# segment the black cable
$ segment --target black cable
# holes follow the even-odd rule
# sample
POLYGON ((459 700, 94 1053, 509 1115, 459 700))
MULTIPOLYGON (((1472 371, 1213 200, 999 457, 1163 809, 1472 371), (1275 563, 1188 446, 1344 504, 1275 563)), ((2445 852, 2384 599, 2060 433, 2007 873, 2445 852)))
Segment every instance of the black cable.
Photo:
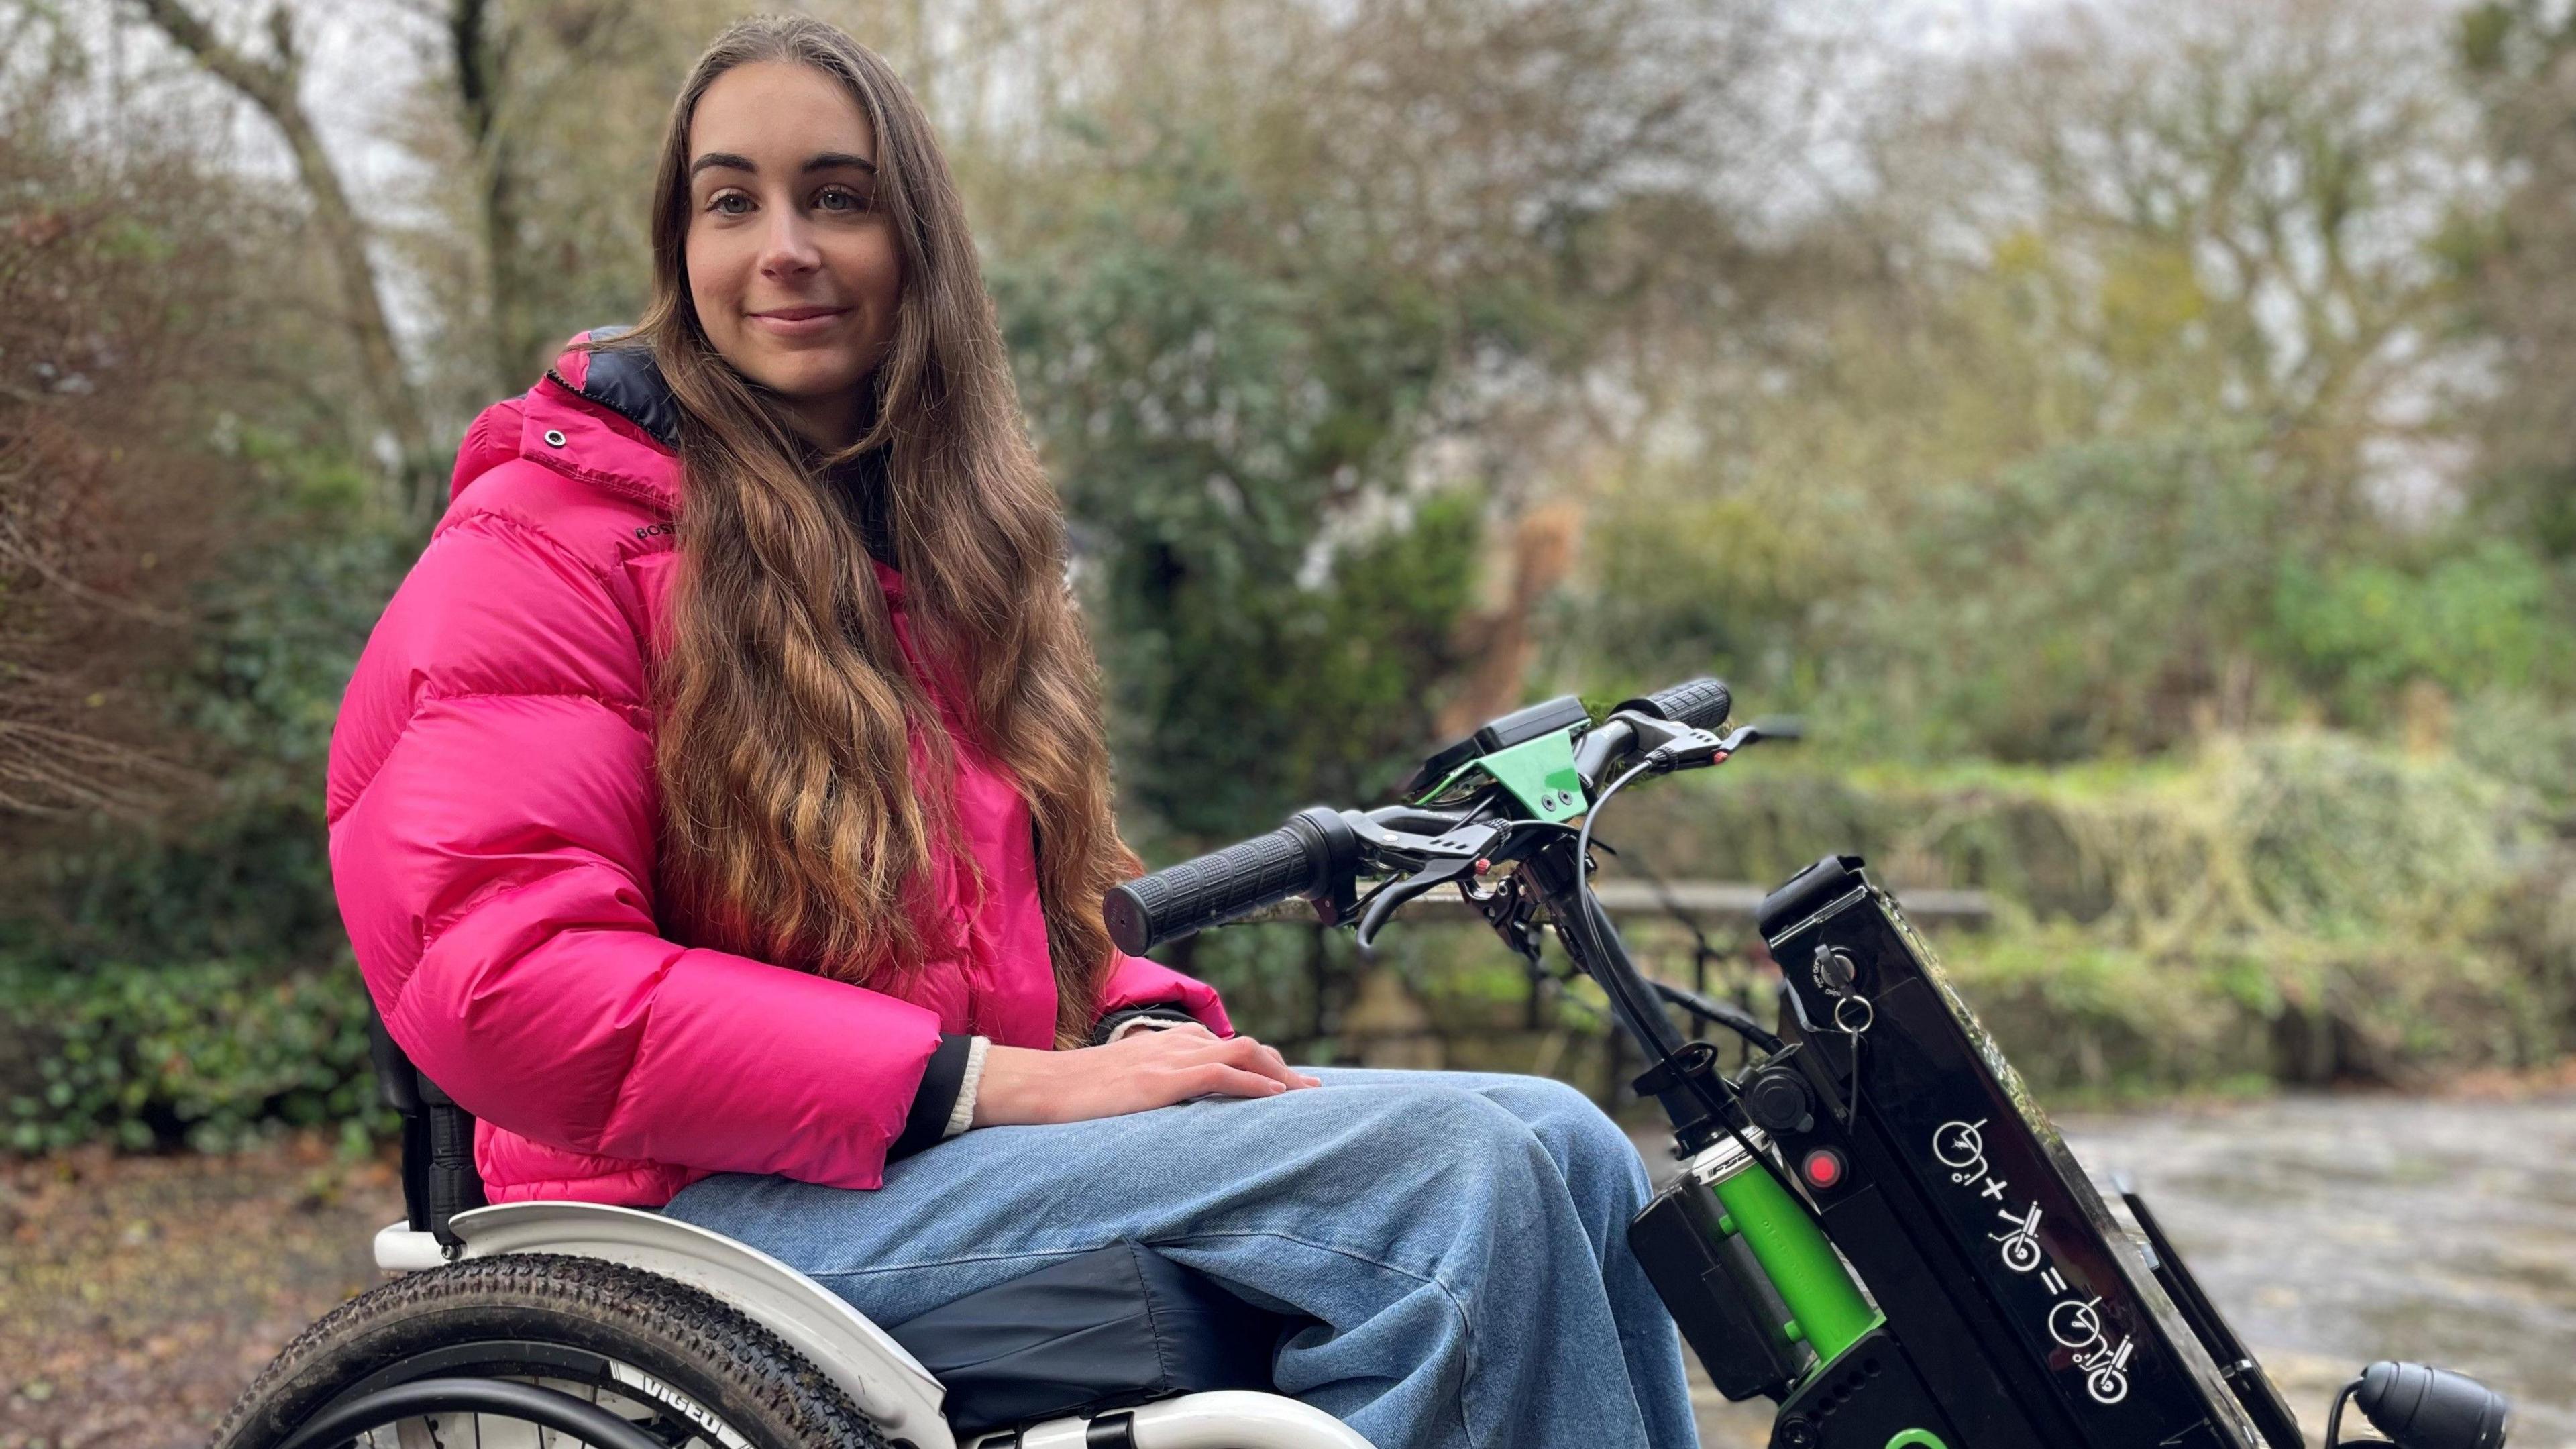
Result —
MULTIPOLYGON (((1801 1193, 1783 1166, 1768 1154, 1756 1150, 1735 1119, 1734 1109, 1741 1096, 1732 1082, 1712 1071, 1682 1075, 1681 1080, 1704 1110, 1751 1160, 1794 1198, 1801 1193)), ((1574 863, 1574 896, 1584 918, 1582 925, 1587 949, 1607 961, 1606 944, 1596 935, 1598 906, 1589 891, 1586 878, 1592 829, 1609 800, 1634 779, 1670 763, 1651 755, 1612 782, 1590 805, 1578 835, 1574 863)), ((1676 1049, 1657 1046, 1659 1065, 1670 1061, 1676 1049)), ((1613 988, 1595 978, 1607 992, 1613 988)), ((1557 926, 1562 933, 1566 924, 1560 919, 1557 926)))
POLYGON ((1627 857, 1603 841, 1602 846, 1648 883, 1664 913, 1684 926, 1693 941, 1692 987, 1686 993, 1661 981, 1649 980, 1668 1001, 1683 1008, 1693 1019, 1695 1031, 1703 1022, 1725 1025, 1750 1045, 1755 1040, 1746 1034, 1746 1024, 1759 1028, 1748 1015, 1725 1015, 1711 1010, 1707 995, 1709 963, 1725 959, 1697 918, 1683 905, 1667 881, 1641 857, 1627 857))
POLYGON ((1863 1047, 1862 1034, 1844 1031, 1851 1055, 1851 1064, 1847 1095, 1848 1108, 1855 1131, 1859 1128, 1862 1096, 1862 1065, 1860 1059, 1863 1047))
POLYGON ((2346 1441, 2341 1438, 2341 1420, 2348 1401, 2364 1385, 2364 1378, 2357 1376, 2341 1388, 2332 1402, 2326 1424, 2324 1443, 2327 1449, 2368 1449, 2372 1446, 2387 1449, 2386 1441, 2377 1439, 2359 1439, 2346 1441))
MULTIPOLYGON (((1593 827, 1611 799, 1628 784, 1643 775, 1654 772, 1658 762, 1651 757, 1634 766, 1611 783, 1589 806, 1577 837, 1573 860, 1573 894, 1586 943, 1597 959, 1607 961, 1610 954, 1593 917, 1598 909, 1587 885, 1593 827)), ((1654 1001, 1630 1001, 1625 982, 1606 981, 1596 976, 1596 982, 1627 1008, 1639 1031, 1649 1038, 1640 1043, 1660 1057, 1670 1057, 1676 1046, 1657 1039, 1648 1029, 1649 1021, 1661 1021, 1667 1034, 1671 1033, 1670 1021, 1661 1016, 1662 1007, 1654 1001)))
MULTIPOLYGON (((1694 968, 1703 967, 1708 960, 1723 960, 1726 954, 1717 948, 1701 923, 1681 902, 1669 883, 1641 857, 1622 855, 1613 848, 1612 853, 1619 856, 1623 864, 1643 877, 1653 890, 1664 912, 1683 925, 1694 939, 1694 968)), ((1694 990, 1706 990, 1702 983, 1694 982, 1694 990)))
MULTIPOLYGON (((1764 1029, 1746 1013, 1730 1010, 1696 994, 1650 979, 1646 983, 1653 991, 1699 1018, 1721 1024, 1766 1053, 1777 1053, 1785 1043, 1764 1029)), ((1613 796, 1641 775, 1655 772, 1666 762, 1650 756, 1614 780, 1589 807, 1578 835, 1575 859, 1579 887, 1587 870, 1594 825, 1613 796)), ((1700 950, 1715 954, 1704 931, 1680 908, 1661 881, 1648 869, 1645 873, 1658 888, 1667 905, 1691 931, 1700 950)), ((1583 898, 1590 905, 1588 893, 1583 898)))
POLYGON ((1751 1046, 1768 1054, 1776 1054, 1786 1045, 1781 1038, 1761 1026, 1757 1020, 1731 1003, 1722 1002, 1660 980, 1649 978, 1648 984, 1668 1001, 1682 1008, 1694 1017, 1727 1027, 1751 1046))
POLYGON ((1620 790, 1640 776, 1652 772, 1658 762, 1649 757, 1614 780, 1590 805, 1578 834, 1575 858, 1579 886, 1584 885, 1583 875, 1587 870, 1594 824, 1608 803, 1620 790))

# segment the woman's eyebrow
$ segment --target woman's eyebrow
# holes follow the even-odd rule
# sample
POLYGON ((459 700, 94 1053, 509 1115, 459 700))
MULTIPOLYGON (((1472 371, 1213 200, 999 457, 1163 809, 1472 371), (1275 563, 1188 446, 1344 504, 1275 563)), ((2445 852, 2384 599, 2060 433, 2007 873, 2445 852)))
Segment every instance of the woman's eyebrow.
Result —
MULTIPOLYGON (((872 160, 852 153, 826 152, 812 156, 800 169, 805 173, 848 167, 854 167, 875 175, 878 169, 872 160)), ((748 158, 735 153, 710 152, 696 158, 688 169, 691 178, 708 169, 733 169, 757 175, 760 169, 748 158)))

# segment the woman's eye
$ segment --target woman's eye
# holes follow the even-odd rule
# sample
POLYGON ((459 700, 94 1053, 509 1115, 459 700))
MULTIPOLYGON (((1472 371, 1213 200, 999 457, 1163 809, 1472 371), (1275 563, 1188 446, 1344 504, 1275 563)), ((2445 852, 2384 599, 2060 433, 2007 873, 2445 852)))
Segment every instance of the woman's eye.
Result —
POLYGON ((868 209, 868 199, 846 187, 832 186, 824 189, 817 195, 816 202, 823 209, 829 211, 862 212, 868 209))
POLYGON ((721 215, 736 216, 744 214, 750 207, 750 198, 739 191, 720 192, 709 201, 707 209, 721 215))

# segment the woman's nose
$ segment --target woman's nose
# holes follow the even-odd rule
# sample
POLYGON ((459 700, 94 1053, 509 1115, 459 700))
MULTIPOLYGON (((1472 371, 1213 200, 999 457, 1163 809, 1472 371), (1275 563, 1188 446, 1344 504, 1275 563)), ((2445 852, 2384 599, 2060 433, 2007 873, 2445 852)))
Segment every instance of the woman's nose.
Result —
POLYGON ((772 208, 772 219, 764 234, 759 264, 763 273, 774 278, 797 275, 819 266, 819 251, 804 219, 789 208, 772 208))

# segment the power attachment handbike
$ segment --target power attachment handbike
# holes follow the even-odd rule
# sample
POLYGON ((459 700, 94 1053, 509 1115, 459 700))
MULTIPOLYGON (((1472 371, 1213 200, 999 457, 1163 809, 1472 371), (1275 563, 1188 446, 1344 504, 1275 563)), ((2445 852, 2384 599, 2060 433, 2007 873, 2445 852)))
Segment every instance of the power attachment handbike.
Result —
MULTIPOLYGON (((1613 797, 1639 779, 1719 764, 1763 737, 1758 726, 1729 729, 1729 690, 1705 678, 1624 703, 1598 722, 1570 695, 1499 718, 1433 756, 1396 807, 1301 812, 1277 831, 1117 887, 1106 908, 1113 937, 1130 952, 1305 896, 1326 923, 1353 923, 1364 944, 1410 899, 1452 885, 1536 972, 1545 924, 1650 1061, 1634 1086, 1668 1113, 1685 1170, 1630 1226, 1632 1247, 1714 1383, 1730 1400, 1774 1399, 1774 1449, 2303 1449, 2299 1425, 2132 1187, 2119 1192, 2131 1223, 2123 1228, 1897 906, 1850 855, 1823 858, 1764 899, 1756 924, 1782 974, 1776 1032, 1741 1009, 1643 976, 1589 888, 1591 832, 1613 797), (1674 1007, 1740 1035, 1758 1057, 1730 1079, 1711 1043, 1684 1039, 1667 1014, 1674 1007)), ((2330 1406, 2327 1445, 2392 1444, 2402 1449, 2499 1449, 2507 1404, 2465 1376, 2413 1364, 2376 1363, 2352 1380, 2330 1406), (2356 1404, 2386 1440, 2342 1438, 2346 1401, 2356 1404)))
MULTIPOLYGON (((1850 856, 1823 859, 1765 900, 1758 924, 1784 974, 1776 1033, 1741 1009, 1642 976, 1589 887, 1591 833, 1604 805, 1639 778, 1718 764, 1762 737, 1754 727, 1727 730, 1729 691, 1704 678, 1625 703, 1597 722, 1570 696, 1499 718, 1431 757, 1403 804, 1369 811, 1303 810, 1278 831, 1116 887, 1104 905, 1112 936, 1131 952, 1301 899, 1369 942, 1406 902, 1451 885, 1536 969, 1542 928, 1552 928, 1651 1062, 1636 1084, 1670 1115, 1685 1171, 1631 1224, 1631 1243, 1688 1342, 1728 1398, 1777 1400, 1773 1449, 2298 1449, 2297 1425, 2132 1191, 2124 1232, 1893 904, 1850 856), (1763 1056, 1729 1079, 1714 1047, 1675 1030, 1670 1007, 1730 1028, 1763 1056)), ((1348 1426, 1270 1389, 1271 1350, 1302 1323, 1260 1310, 1137 1243, 1062 1262, 899 1324, 875 1324, 809 1277, 739 1242, 650 1211, 572 1202, 486 1204, 471 1161, 474 1122, 377 1029, 377 1073, 403 1121, 404 1219, 377 1235, 377 1263, 399 1275, 317 1321, 258 1376, 216 1432, 216 1449, 543 1449, 574 1443, 609 1449, 1370 1449, 1348 1426)), ((2328 1415, 2328 1444, 2499 1449, 2506 1405, 2464 1376, 2385 1362, 2353 1379, 2328 1415), (2389 1439, 2339 1439, 2347 1399, 2389 1439)))

